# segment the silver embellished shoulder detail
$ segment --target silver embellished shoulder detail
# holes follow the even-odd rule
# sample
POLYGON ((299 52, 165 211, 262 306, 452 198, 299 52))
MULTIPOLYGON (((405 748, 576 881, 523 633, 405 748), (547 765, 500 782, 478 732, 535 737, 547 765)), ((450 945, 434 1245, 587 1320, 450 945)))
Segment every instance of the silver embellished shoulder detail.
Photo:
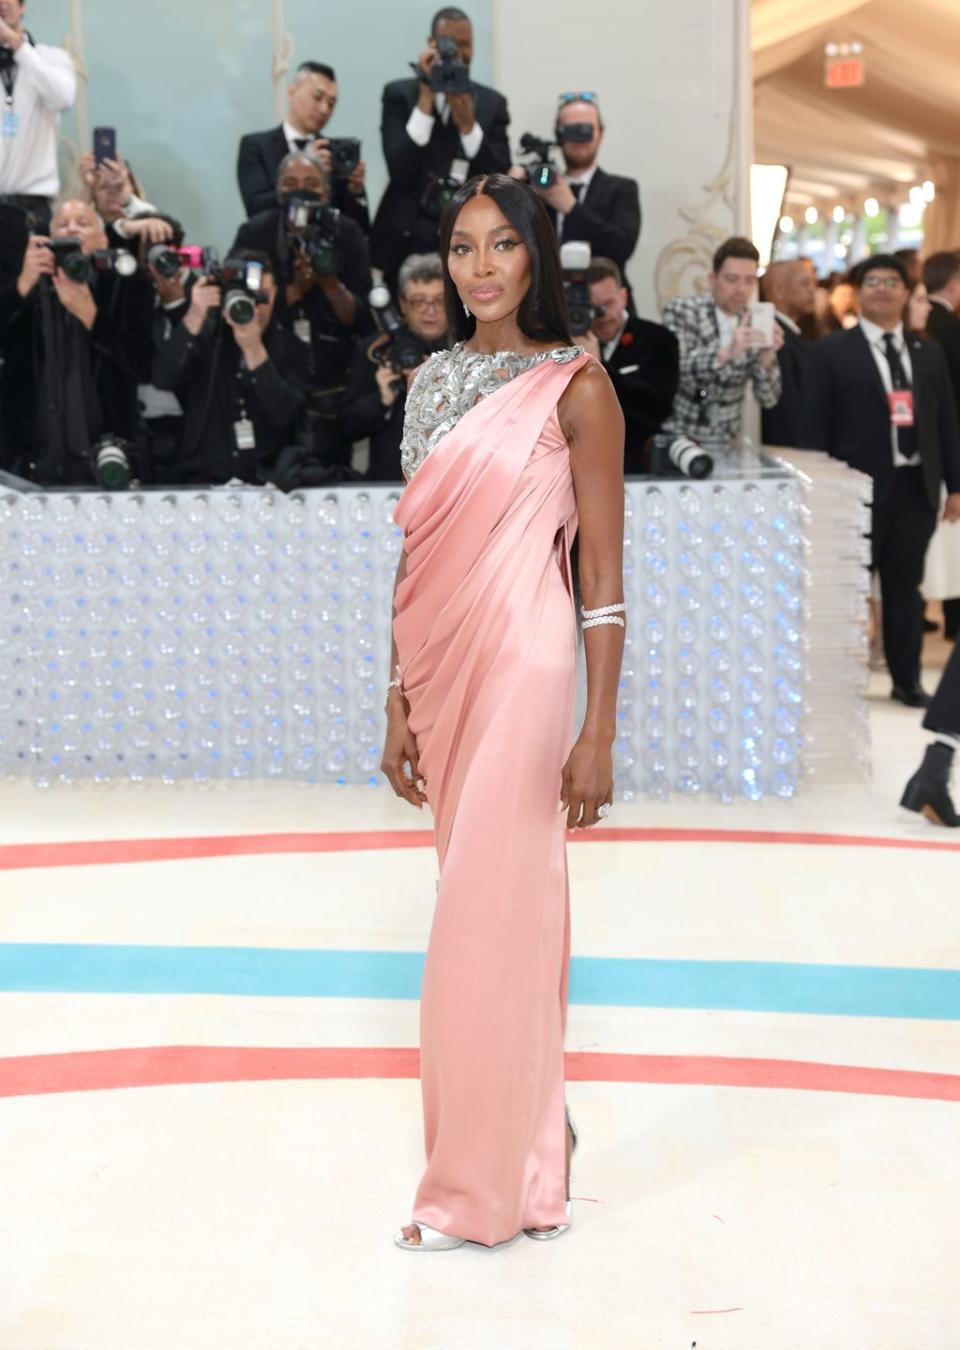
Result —
POLYGON ((549 359, 559 364, 565 364, 578 358, 585 350, 578 346, 560 346, 530 355, 507 351, 492 353, 477 353, 465 350, 463 343, 458 343, 450 350, 432 354, 420 367, 407 394, 404 427, 401 443, 401 469, 406 480, 410 479, 436 445, 478 401, 519 375, 549 359))

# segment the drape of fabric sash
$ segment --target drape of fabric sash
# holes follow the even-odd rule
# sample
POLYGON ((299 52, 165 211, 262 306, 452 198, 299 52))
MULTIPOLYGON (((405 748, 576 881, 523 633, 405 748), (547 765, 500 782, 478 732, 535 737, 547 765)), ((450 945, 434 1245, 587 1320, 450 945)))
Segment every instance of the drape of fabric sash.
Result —
POLYGON ((544 603, 546 569, 559 559, 571 597, 569 547, 576 528, 576 507, 567 447, 559 428, 549 453, 532 455, 565 387, 589 357, 584 355, 567 363, 547 361, 524 372, 478 402, 434 448, 402 493, 394 518, 403 530, 408 571, 397 589, 394 628, 403 685, 410 704, 409 724, 417 740, 420 772, 427 781, 427 795, 435 821, 436 842, 441 868, 453 826, 460 790, 480 740, 515 671, 520 670, 544 603))

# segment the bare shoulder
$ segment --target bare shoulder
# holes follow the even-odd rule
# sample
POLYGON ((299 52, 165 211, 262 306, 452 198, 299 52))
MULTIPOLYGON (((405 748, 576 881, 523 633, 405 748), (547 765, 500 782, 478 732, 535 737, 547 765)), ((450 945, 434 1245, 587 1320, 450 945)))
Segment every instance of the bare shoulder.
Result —
POLYGON ((558 416, 565 435, 571 443, 579 434, 581 440, 587 427, 605 428, 608 423, 615 423, 623 419, 620 406, 608 374, 598 361, 588 361, 572 377, 558 403, 558 416))

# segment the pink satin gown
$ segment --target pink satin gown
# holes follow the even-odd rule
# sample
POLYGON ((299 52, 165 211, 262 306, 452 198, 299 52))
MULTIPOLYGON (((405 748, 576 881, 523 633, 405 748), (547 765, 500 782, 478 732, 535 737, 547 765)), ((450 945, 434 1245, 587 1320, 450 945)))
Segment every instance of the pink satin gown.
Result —
POLYGON ((582 354, 562 363, 551 359, 522 372, 479 401, 440 439, 405 487, 395 516, 404 534, 407 573, 397 590, 394 628, 403 685, 435 827, 440 876, 421 994, 421 1073, 427 1165, 416 1194, 412 1220, 489 1246, 510 1239, 523 1228, 565 1224, 564 1042, 570 938, 565 819, 560 807, 561 773, 573 740, 576 633, 568 548, 578 523, 568 448, 557 419, 557 402, 569 381, 589 358, 582 354))

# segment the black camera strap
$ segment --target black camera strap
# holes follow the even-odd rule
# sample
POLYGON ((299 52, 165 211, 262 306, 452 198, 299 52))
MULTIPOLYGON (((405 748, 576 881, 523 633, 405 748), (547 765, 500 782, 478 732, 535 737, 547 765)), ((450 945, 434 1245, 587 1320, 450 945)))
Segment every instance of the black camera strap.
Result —
MULTIPOLYGON (((14 101, 14 92, 18 68, 12 48, 0 46, 0 77, 5 93, 5 106, 8 111, 12 110, 14 101)), ((23 39, 32 46, 36 45, 34 39, 27 31, 23 29, 23 39)))

